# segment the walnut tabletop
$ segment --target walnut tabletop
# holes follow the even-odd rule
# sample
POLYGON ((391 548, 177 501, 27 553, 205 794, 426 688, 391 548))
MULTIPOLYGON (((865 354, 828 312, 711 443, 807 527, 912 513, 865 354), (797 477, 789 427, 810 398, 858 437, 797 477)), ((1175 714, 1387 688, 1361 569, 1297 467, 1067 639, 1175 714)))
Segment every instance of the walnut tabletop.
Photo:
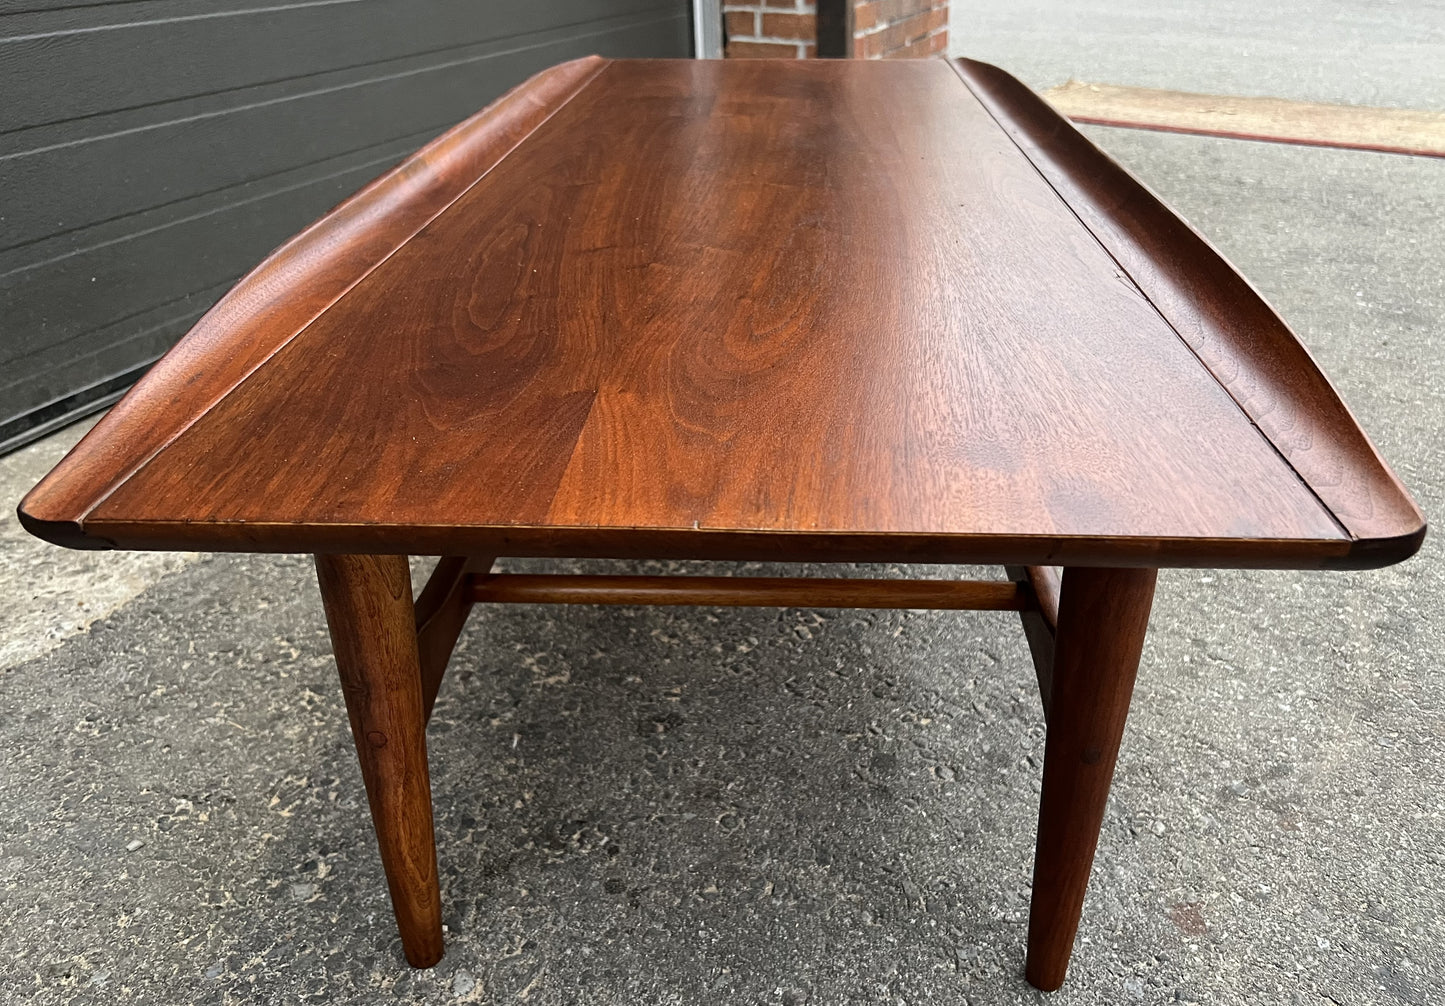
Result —
POLYGON ((20 516, 33 533, 67 546, 333 552, 959 561, 1154 566, 1359 567, 1399 561, 1419 547, 1423 518, 1289 329, 1205 241, 1009 76, 973 61, 608 61, 592 57, 552 69, 438 140, 295 238, 239 283, 24 502, 20 516))
POLYGON ((1020 612, 1047 720, 1025 977, 1040 989, 1060 987, 1071 955, 1160 566, 1370 567, 1408 558, 1426 533, 1423 517, 1291 331, 1207 242, 1013 78, 975 61, 610 61, 589 57, 544 72, 437 140, 301 233, 239 282, 22 503, 19 515, 31 532, 68 547, 311 551, 404 954, 415 967, 435 965, 445 950, 425 729, 457 638, 475 603, 691 604, 979 609, 1020 612), (493 573, 497 555, 1004 563, 1006 581, 493 573), (406 554, 443 556, 414 598, 406 554))

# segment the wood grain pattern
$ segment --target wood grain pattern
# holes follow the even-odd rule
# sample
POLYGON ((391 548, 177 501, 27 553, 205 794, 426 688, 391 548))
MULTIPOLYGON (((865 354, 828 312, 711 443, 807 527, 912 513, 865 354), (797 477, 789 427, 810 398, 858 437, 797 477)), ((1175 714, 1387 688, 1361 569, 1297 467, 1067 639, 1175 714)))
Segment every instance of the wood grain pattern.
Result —
MULTIPOLYGON (((246 317, 268 354, 210 396, 171 406, 149 390, 128 411, 161 415, 166 434, 119 466, 100 457, 120 436, 109 429, 81 452, 96 463, 57 474, 21 507, 33 531, 61 542, 230 549, 753 558, 916 558, 1044 564, 1316 566, 1394 562, 1415 549, 1424 526, 1397 482, 1374 479, 1370 506, 1400 519, 1341 525, 1332 499, 1269 433, 1208 356, 1180 339, 1179 311, 1257 313, 1253 292, 1170 306, 1169 321, 1072 207, 1073 193, 1047 181, 995 117, 942 62, 617 62, 571 73, 517 147, 422 225, 379 223, 390 252, 352 277, 304 328, 246 317)), ((1380 466, 1346 412, 1310 429, 1346 442, 1316 477, 1357 485, 1380 466)), ((1261 331, 1283 362, 1303 352, 1281 325, 1261 331)), ((169 369, 181 375, 214 352, 198 344, 169 369)), ((1331 408, 1306 388, 1294 412, 1331 408)), ((1212 251, 1197 269, 1235 275, 1212 251)))
POLYGON ((1144 640, 1156 581, 1156 571, 1144 569, 1067 569, 1062 576, 1056 653, 1049 710, 1030 917, 1026 977, 1033 986, 1049 992, 1062 986, 1072 949, 1144 640))
POLYGON ((642 576, 523 574, 495 574, 472 579, 470 595, 475 602, 510 603, 744 606, 943 609, 964 610, 1023 610, 1031 598, 1013 582, 941 580, 668 576, 642 576))
POLYGON ((1362 430, 1311 356, 1254 288, 1200 235, 1120 166, 1078 133, 1039 97, 995 67, 969 60, 956 60, 957 72, 1151 302, 1355 540, 1348 554, 1328 564, 1338 568, 1365 567, 1406 557, 1418 549, 1426 530, 1423 515, 1362 430))
POLYGON ((82 529, 86 516, 118 486, 267 361, 285 344, 454 200, 598 72, 606 61, 592 56, 547 70, 423 148, 399 167, 376 180, 274 252, 235 286, 105 417, 22 502, 19 515, 27 528, 41 537, 75 548, 114 547, 105 537, 82 529))
POLYGON ((431 967, 443 954, 439 890, 416 632, 408 562, 400 556, 315 556, 315 562, 342 687, 405 956, 414 967, 431 967))

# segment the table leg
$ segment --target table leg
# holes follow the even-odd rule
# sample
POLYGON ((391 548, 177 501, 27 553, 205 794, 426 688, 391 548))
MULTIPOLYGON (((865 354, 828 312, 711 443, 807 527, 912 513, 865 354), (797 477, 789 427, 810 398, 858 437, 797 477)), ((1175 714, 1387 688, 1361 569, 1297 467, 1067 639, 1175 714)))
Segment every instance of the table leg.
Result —
POLYGON ((1113 569, 1070 567, 1063 574, 1049 712, 1029 930, 1026 977, 1037 988, 1050 992, 1062 986, 1073 946, 1147 626, 1156 578, 1154 569, 1113 569))
POLYGON ((408 564, 405 556, 316 555, 316 567, 336 659, 405 957, 412 966, 422 968, 436 964, 443 955, 440 902, 425 735, 425 720, 414 611, 408 564))

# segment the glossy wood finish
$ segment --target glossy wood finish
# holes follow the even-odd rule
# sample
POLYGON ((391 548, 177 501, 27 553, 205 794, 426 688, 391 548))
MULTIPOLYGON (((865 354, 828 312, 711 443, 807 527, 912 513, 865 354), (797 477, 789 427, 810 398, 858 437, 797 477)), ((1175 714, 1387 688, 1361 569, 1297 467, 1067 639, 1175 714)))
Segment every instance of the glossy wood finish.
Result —
POLYGON ((474 600, 982 607, 1022 611, 1049 722, 1028 961, 1029 981, 1053 989, 1064 979, 1160 565, 1354 567, 1398 562, 1420 547, 1424 519, 1298 342, 1248 284, 1193 231, 1011 77, 971 61, 609 62, 590 58, 544 73, 420 152, 276 252, 235 288, 20 505, 26 528, 65 546, 313 552, 407 960, 426 967, 442 954, 424 726, 462 624, 474 600), (1014 583, 994 584, 481 575, 494 555, 1006 563, 1014 583), (404 553, 447 555, 413 605, 404 553))
POLYGON ((1072 949, 1144 640, 1155 586, 1156 571, 1142 569, 1070 568, 1063 573, 1048 720, 1030 919, 1026 976, 1031 984, 1048 992, 1062 986, 1072 949))
POLYGON ((443 954, 439 889, 425 735, 425 721, 413 602, 407 559, 397 556, 316 556, 316 567, 341 682, 406 961, 417 967, 431 967, 443 954))
POLYGON ((1327 565, 1361 568, 1399 560, 1417 550, 1426 530, 1422 515, 1309 354, 1255 289, 1200 235, 1135 178, 1085 139, 1035 94, 994 66, 960 59, 953 64, 964 81, 1118 265, 1321 502, 1355 541, 1349 553, 1327 565))
POLYGON ((21 507, 32 531, 69 545, 427 553, 1002 561, 1034 564, 1315 566, 1386 564, 1418 548, 1424 522, 1297 343, 1241 279, 1166 210, 1116 219, 1106 201, 1147 208, 1147 194, 1003 74, 933 61, 589 62, 554 69, 380 181, 261 267, 21 507), (1094 188, 1060 175, 1059 160, 1103 178, 1094 188), (1182 253, 1149 237, 1168 226, 1183 234, 1182 253), (1153 258, 1140 265, 1118 249, 1131 240, 1153 258))
POLYGON ((550 575, 498 574, 473 578, 470 597, 476 602, 641 605, 676 605, 946 609, 959 610, 1022 610, 1030 601, 1030 595, 1013 582, 937 580, 665 576, 550 575))
POLYGON ((83 529, 92 510, 251 375, 274 359, 276 353, 460 196, 601 69, 605 61, 594 57, 560 65, 534 78, 436 140, 283 245, 245 277, 110 412, 21 503, 21 519, 33 533, 73 548, 107 548, 118 544, 83 529))

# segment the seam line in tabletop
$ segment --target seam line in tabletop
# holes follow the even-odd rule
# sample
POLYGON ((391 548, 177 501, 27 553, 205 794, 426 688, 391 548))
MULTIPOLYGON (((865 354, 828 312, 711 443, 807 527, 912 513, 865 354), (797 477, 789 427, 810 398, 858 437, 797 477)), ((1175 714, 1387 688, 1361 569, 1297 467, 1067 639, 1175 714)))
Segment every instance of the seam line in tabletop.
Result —
MULTIPOLYGON (((1110 260, 1161 321, 1196 361, 1217 387, 1228 397, 1240 414, 1285 466, 1348 542, 1358 540, 1244 406, 1235 394, 1220 378, 1147 293, 1130 270, 1126 267, 1022 146, 991 107, 976 91, 954 61, 950 59, 947 64, 970 95, 995 123, 1026 162, 1110 260)), ((1074 128, 1066 122, 1067 128, 1074 128)))
POLYGON ((558 113, 592 85, 600 75, 612 65, 613 60, 606 60, 601 65, 495 160, 436 211, 414 228, 392 248, 374 262, 293 332, 274 347, 252 367, 233 382, 152 451, 117 478, 85 509, 76 522, 83 532, 87 519, 122 487, 174 444, 221 402, 231 395, 293 343, 333 307, 467 194, 558 113))

